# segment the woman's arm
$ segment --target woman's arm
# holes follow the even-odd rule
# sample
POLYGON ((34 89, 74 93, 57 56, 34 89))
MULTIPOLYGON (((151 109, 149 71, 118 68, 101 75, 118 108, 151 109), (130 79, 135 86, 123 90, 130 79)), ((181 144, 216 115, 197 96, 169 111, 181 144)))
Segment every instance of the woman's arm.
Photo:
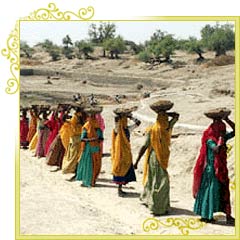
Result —
POLYGON ((140 149, 139 154, 138 152, 138 156, 136 160, 136 161, 133 166, 135 168, 133 169, 137 169, 138 164, 141 158, 144 154, 147 148, 147 146, 143 145, 140 149))

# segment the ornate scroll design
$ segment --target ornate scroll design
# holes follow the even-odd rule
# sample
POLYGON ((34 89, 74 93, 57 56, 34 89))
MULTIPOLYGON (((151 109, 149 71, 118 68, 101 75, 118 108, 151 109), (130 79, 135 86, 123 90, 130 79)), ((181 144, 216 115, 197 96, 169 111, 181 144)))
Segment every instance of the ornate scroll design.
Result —
POLYGON ((90 20, 94 15, 94 8, 90 6, 86 8, 81 8, 75 13, 71 11, 60 11, 54 3, 49 3, 47 8, 41 8, 32 12, 29 16, 21 18, 22 19, 18 20, 14 29, 10 34, 7 40, 7 46, 1 52, 3 56, 7 58, 10 62, 10 72, 12 76, 8 79, 7 84, 6 90, 5 90, 7 94, 15 94, 19 89, 20 54, 20 48, 19 29, 20 21, 57 21, 86 20, 90 20))
POLYGON ((19 71, 20 67, 19 60, 19 22, 18 20, 14 29, 10 34, 7 40, 7 47, 3 49, 2 50, 1 52, 3 56, 5 56, 10 62, 10 72, 12 76, 12 77, 8 79, 7 84, 6 93, 8 94, 12 94, 16 93, 19 89, 19 71))
POLYGON ((143 229, 145 232, 154 231, 155 231, 162 227, 168 228, 173 227, 177 227, 181 233, 181 234, 185 235, 189 235, 189 231, 192 230, 198 230, 202 228, 203 228, 206 223, 200 221, 199 219, 195 218, 185 218, 187 219, 181 218, 169 218, 162 220, 161 220, 154 218, 147 218, 143 223, 143 229))
POLYGON ((87 20, 91 19, 94 15, 94 8, 90 6, 86 8, 83 8, 79 9, 77 13, 75 13, 71 11, 66 11, 64 12, 59 10, 59 8, 57 8, 56 4, 52 3, 48 3, 48 8, 41 8, 31 13, 29 17, 24 18, 24 20, 56 20, 60 21, 79 20, 87 20))

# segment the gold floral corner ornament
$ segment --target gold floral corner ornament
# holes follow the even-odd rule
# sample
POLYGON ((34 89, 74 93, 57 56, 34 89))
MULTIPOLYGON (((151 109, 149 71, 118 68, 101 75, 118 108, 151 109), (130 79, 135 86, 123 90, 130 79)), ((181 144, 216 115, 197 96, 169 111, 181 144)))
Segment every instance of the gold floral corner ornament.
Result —
POLYGON ((76 13, 71 11, 60 11, 54 3, 49 3, 47 8, 41 8, 32 12, 29 16, 21 18, 22 19, 18 20, 14 29, 10 34, 7 40, 7 47, 1 50, 1 54, 5 57, 10 61, 10 72, 12 76, 8 79, 7 84, 6 90, 5 90, 7 94, 15 94, 19 90, 20 70, 20 39, 19 32, 20 26, 20 21, 66 21, 77 20, 86 21, 91 19, 94 15, 94 8, 90 6, 86 8, 80 8, 76 13))
POLYGON ((17 22, 14 29, 10 34, 7 40, 7 47, 3 49, 2 50, 1 52, 3 56, 5 56, 10 62, 10 72, 12 76, 12 77, 8 79, 7 84, 6 93, 8 94, 12 94, 16 93, 19 89, 19 70, 20 70, 19 53, 20 44, 19 37, 19 21, 17 21, 17 22))
POLYGON ((40 20, 44 21, 49 20, 66 21, 73 20, 90 20, 94 15, 94 8, 90 6, 86 8, 83 8, 79 9, 77 13, 72 12, 70 11, 66 11, 64 12, 59 10, 59 8, 57 8, 56 4, 52 3, 48 3, 48 8, 41 8, 31 13, 29 17, 24 18, 24 20, 40 20))
POLYGON ((155 218, 147 218, 143 223, 142 227, 145 232, 155 231, 161 228, 162 227, 168 228, 173 227, 177 227, 183 235, 189 235, 189 231, 192 230, 198 230, 204 227, 206 223, 200 221, 199 219, 195 218, 185 218, 187 219, 181 218, 168 218, 164 220, 160 220, 155 218))

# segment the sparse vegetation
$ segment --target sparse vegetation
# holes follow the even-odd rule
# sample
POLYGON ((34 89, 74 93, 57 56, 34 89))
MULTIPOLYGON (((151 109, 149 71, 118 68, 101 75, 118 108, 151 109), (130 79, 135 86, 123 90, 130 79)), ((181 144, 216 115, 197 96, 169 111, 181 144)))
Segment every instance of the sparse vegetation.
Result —
POLYGON ((26 41, 20 41, 20 47, 21 57, 26 56, 26 58, 27 58, 31 59, 34 52, 34 49, 29 46, 26 41))
POLYGON ((227 50, 233 50, 235 45, 235 35, 233 29, 233 25, 229 24, 227 24, 221 25, 217 24, 214 26, 206 25, 201 31, 201 35, 203 44, 208 50, 215 51, 216 58, 218 56, 225 55, 227 50))
POLYGON ((83 40, 75 42, 75 47, 77 47, 78 51, 78 58, 82 58, 82 54, 83 55, 85 59, 89 59, 90 57, 90 55, 88 54, 93 53, 94 49, 91 43, 83 40))
POLYGON ((198 54, 199 57, 198 57, 197 61, 203 61, 204 59, 204 58, 202 54, 204 53, 203 49, 203 45, 202 41, 197 39, 198 38, 193 37, 189 37, 188 42, 187 40, 184 44, 184 48, 190 53, 194 53, 198 54))
MULTIPOLYGON (((88 29, 88 34, 92 43, 98 46, 103 46, 103 43, 110 39, 113 39, 115 36, 116 29, 116 25, 114 23, 110 23, 102 22, 97 28, 97 25, 95 24, 91 24, 89 30, 88 29)), ((103 57, 106 57, 106 52, 104 47, 103 50, 103 57)))
POLYGON ((111 60, 112 59, 117 59, 119 58, 119 54, 123 53, 126 48, 125 42, 121 36, 118 36, 115 38, 106 39, 103 43, 103 46, 105 50, 109 52, 111 60))

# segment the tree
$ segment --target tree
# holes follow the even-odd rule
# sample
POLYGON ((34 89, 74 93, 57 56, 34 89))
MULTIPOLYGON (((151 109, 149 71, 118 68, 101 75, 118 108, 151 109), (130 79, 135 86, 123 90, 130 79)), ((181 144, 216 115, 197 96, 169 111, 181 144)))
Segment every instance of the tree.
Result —
POLYGON ((226 53, 226 51, 234 49, 235 43, 235 34, 233 29, 233 25, 229 24, 227 24, 221 25, 217 24, 214 26, 206 25, 201 31, 201 37, 205 47, 209 50, 215 51, 215 55, 218 56, 227 54, 226 53))
POLYGON ((82 53, 85 57, 86 58, 90 58, 89 53, 91 53, 95 50, 94 49, 91 43, 83 40, 79 41, 77 41, 76 40, 75 45, 78 49, 80 58, 82 55, 82 53))
POLYGON ((203 49, 203 45, 202 41, 201 41, 194 37, 189 37, 188 41, 186 42, 185 43, 185 48, 188 52, 193 53, 197 53, 199 55, 199 59, 198 57, 197 61, 201 61, 205 59, 204 58, 202 55, 204 53, 203 49))
POLYGON ((53 42, 47 39, 45 40, 44 41, 44 42, 37 44, 43 47, 42 48, 46 50, 48 53, 52 47, 53 48, 54 45, 53 42))
POLYGON ((158 30, 151 36, 150 40, 145 42, 145 44, 147 51, 153 54, 153 59, 154 57, 156 62, 157 60, 159 63, 166 62, 170 63, 171 61, 171 56, 176 48, 176 41, 173 37, 173 35, 167 33, 160 30, 158 30), (163 60, 161 59, 164 58, 163 60))
POLYGON ((124 41, 126 46, 129 46, 132 51, 136 54, 137 54, 144 50, 144 46, 140 44, 139 45, 134 42, 135 41, 126 40, 124 41))
POLYGON ((119 58, 119 54, 123 53, 126 48, 125 42, 121 36, 118 36, 115 38, 106 39, 103 43, 103 46, 105 50, 109 51, 111 60, 112 59, 115 58, 119 58))
POLYGON ((34 49, 29 46, 26 41, 20 41, 20 49, 24 54, 27 58, 32 58, 33 52, 34 54, 34 49))
POLYGON ((53 45, 51 49, 48 50, 49 55, 51 56, 53 61, 57 61, 61 59, 61 50, 57 45, 53 45))
POLYGON ((67 36, 62 39, 62 40, 64 47, 65 48, 69 48, 69 45, 73 45, 71 38, 70 39, 69 35, 65 35, 67 36))
POLYGON ((72 47, 70 47, 70 45, 72 46, 73 44, 71 38, 70 39, 69 35, 67 35, 62 39, 63 47, 62 52, 65 57, 69 59, 73 59, 74 57, 73 51, 74 52, 72 47))
MULTIPOLYGON (((97 25, 95 24, 91 24, 89 29, 88 32, 89 37, 91 42, 98 45, 103 46, 103 41, 104 43, 107 39, 111 39, 115 37, 116 27, 117 26, 113 23, 109 23, 103 22, 97 27, 97 25)), ((107 56, 106 55, 105 49, 103 49, 103 57, 107 56)))
POLYGON ((152 54, 147 50, 142 50, 144 51, 139 52, 138 57, 139 60, 145 62, 146 63, 150 63, 152 58, 152 54))

